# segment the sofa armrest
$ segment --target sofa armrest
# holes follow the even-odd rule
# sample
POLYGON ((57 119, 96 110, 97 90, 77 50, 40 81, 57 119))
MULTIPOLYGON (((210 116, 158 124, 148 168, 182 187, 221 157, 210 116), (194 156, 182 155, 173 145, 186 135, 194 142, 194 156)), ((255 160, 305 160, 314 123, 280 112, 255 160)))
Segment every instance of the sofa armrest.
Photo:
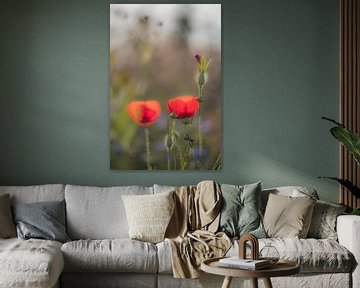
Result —
POLYGON ((352 215, 342 215, 337 217, 337 231, 339 244, 345 247, 354 255, 356 263, 355 263, 352 275, 353 287, 360 287, 360 216, 352 215))

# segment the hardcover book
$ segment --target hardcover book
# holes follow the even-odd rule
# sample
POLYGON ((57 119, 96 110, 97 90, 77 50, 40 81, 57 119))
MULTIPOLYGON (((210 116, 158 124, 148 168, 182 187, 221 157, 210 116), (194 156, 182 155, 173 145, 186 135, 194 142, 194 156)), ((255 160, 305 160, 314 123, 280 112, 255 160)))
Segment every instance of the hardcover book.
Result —
POLYGON ((252 270, 256 270, 268 268, 271 264, 269 260, 265 259, 254 260, 248 259, 241 259, 237 256, 232 256, 234 257, 224 258, 219 260, 219 266, 232 268, 243 269, 252 270))

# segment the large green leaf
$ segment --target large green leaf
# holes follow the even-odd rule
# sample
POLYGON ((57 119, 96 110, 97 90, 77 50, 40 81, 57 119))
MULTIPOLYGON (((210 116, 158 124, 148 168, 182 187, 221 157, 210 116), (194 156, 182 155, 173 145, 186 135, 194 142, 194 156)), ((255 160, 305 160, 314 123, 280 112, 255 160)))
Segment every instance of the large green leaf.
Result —
POLYGON ((354 132, 349 130, 343 125, 331 119, 323 117, 323 119, 330 121, 336 124, 337 126, 332 128, 331 131, 330 129, 332 135, 346 147, 352 154, 359 165, 360 165, 360 136, 354 132))
POLYGON ((360 136, 355 133, 346 129, 346 128, 341 127, 337 126, 339 127, 334 127, 330 130, 333 136, 343 144, 353 155, 355 159, 358 163, 360 166, 360 136))
POLYGON ((352 193, 356 198, 360 198, 360 188, 354 185, 351 181, 334 177, 317 177, 320 178, 324 178, 336 181, 339 183, 352 193))

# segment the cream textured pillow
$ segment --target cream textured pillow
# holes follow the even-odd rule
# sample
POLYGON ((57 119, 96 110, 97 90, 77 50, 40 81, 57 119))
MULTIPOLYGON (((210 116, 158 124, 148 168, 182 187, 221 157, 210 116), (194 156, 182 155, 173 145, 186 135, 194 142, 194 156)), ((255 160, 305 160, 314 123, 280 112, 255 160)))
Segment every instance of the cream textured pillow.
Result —
POLYGON ((298 237, 301 238, 306 238, 310 225, 312 214, 316 200, 310 197, 292 197, 270 194, 266 208, 263 222, 265 230, 269 237, 288 238, 298 237))
POLYGON ((10 198, 9 194, 5 194, 1 196, 0 197, 0 238, 12 238, 17 236, 16 231, 15 224, 14 224, 12 215, 11 210, 10 198))
POLYGON ((122 196, 126 212, 129 229, 129 237, 132 239, 155 243, 161 242, 164 238, 165 233, 169 222, 172 216, 174 210, 175 204, 173 196, 174 191, 164 193, 151 195, 126 195, 122 196))

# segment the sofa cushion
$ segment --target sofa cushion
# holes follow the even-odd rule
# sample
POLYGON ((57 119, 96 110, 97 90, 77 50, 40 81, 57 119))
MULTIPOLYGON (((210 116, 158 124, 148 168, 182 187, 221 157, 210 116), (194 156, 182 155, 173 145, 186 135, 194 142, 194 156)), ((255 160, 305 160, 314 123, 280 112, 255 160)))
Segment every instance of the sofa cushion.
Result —
POLYGON ((72 239, 105 239, 128 238, 128 227, 124 205, 122 199, 122 195, 140 195, 153 193, 153 187, 133 186, 129 186, 107 187, 103 188, 87 186, 66 185, 65 192, 67 223, 67 230, 68 236, 72 239))
POLYGON ((286 239, 264 239, 264 245, 270 245, 275 247, 278 251, 281 258, 294 261, 301 265, 301 271, 316 272, 350 272, 353 266, 354 261, 353 256, 344 246, 342 246, 337 242, 333 240, 323 239, 292 239, 288 238, 286 239))
POLYGON ((157 249, 158 263, 159 267, 158 268, 158 272, 161 274, 172 274, 171 249, 171 247, 169 241, 163 241, 161 242, 156 244, 157 249))
POLYGON ((175 201, 173 195, 173 191, 152 195, 124 195, 123 197, 129 228, 129 238, 154 243, 164 240, 164 236, 168 225, 173 214, 175 206, 175 201))
POLYGON ((9 194, 11 199, 11 204, 22 203, 28 203, 44 201, 59 201, 64 200, 64 196, 65 186, 61 184, 48 184, 46 185, 22 186, 0 186, 0 195, 9 194))
POLYGON ((225 184, 221 184, 222 200, 221 216, 220 218, 219 231, 225 232, 230 237, 239 237, 244 234, 250 233, 259 238, 267 237, 261 221, 259 210, 260 206, 261 182, 241 186, 225 184))
POLYGON ((16 231, 12 216, 11 209, 10 198, 8 194, 5 194, 0 196, 0 238, 9 238, 16 237, 16 231))
POLYGON ((310 227, 307 237, 312 238, 320 239, 324 239, 329 238, 327 239, 337 240, 336 223, 337 217, 345 212, 347 208, 345 205, 341 205, 318 200, 315 204, 310 227))
MULTIPOLYGON (((274 246, 279 253, 281 259, 285 259, 294 261, 300 265, 302 273, 339 273, 343 272, 346 273, 350 272, 354 264, 353 255, 344 247, 334 240, 324 239, 309 239, 287 238, 265 238, 263 239, 259 239, 259 249, 261 250, 265 245, 274 246)), ((166 240, 157 244, 159 267, 159 273, 164 274, 172 274, 171 256, 171 249, 166 240)), ((232 246, 226 256, 233 256, 238 255, 239 247, 237 241, 234 241, 232 246)), ((250 249, 248 249, 247 253, 250 258, 250 249)))
POLYGON ((281 237, 285 238, 292 237, 298 237, 305 238, 309 229, 313 210, 316 200, 308 196, 306 197, 292 197, 270 194, 269 199, 267 204, 263 221, 264 227, 269 237, 281 237))
POLYGON ((57 281, 63 269, 64 265, 63 256, 61 252, 61 243, 54 241, 36 239, 24 240, 16 238, 10 239, 0 239, 0 287, 53 287, 57 281))
POLYGON ((14 220, 16 224, 17 232, 19 238, 26 239, 35 238, 51 240, 55 240, 61 242, 65 242, 70 240, 65 231, 65 200, 61 201, 53 201, 37 202, 25 204, 21 203, 15 204, 13 207, 14 220))
POLYGON ((63 253, 65 262, 65 272, 120 272, 143 273, 156 273, 158 267, 157 262, 157 256, 156 245, 149 243, 135 240, 125 239, 107 239, 103 240, 81 240, 68 242, 63 245, 61 249, 63 253))
MULTIPOLYGON (((315 239, 307 238, 309 239, 291 238, 269 238, 265 239, 259 239, 259 251, 265 246, 274 246, 278 252, 281 259, 285 259, 293 261, 297 263, 301 266, 301 272, 313 273, 344 272, 350 272, 354 264, 354 259, 352 254, 343 246, 334 240, 326 239, 315 239)), ((238 248, 238 244, 236 241, 233 246, 229 251, 227 255, 232 256, 236 255, 238 248)))
POLYGON ((167 192, 173 191, 178 187, 176 186, 171 186, 155 184, 153 186, 154 194, 164 193, 167 192))

